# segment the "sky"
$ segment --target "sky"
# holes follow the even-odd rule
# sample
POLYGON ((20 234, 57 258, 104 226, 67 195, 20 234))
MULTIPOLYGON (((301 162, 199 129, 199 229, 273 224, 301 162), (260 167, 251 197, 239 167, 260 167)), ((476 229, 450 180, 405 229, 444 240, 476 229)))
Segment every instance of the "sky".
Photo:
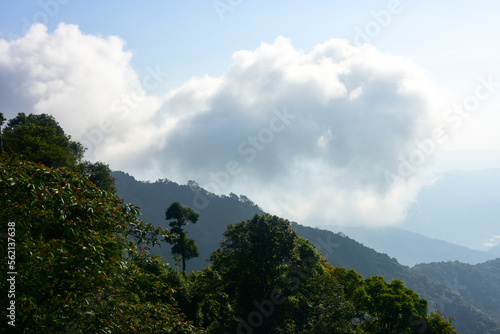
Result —
MULTIPOLYGON (((499 1, 384 1, 265 1, 225 0, 201 1, 178 0, 150 1, 109 1, 47 0, 31 1, 5 0, 0 3, 0 110, 10 119, 19 112, 52 114, 70 136, 87 146, 86 159, 107 162, 113 170, 124 170, 140 180, 169 179, 182 184, 190 180, 217 194, 244 194, 268 212, 309 225, 348 224, 379 226, 400 224, 421 190, 435 181, 442 172, 456 169, 475 170, 500 168, 500 40, 499 1)), ((192 206, 199 209, 204 203, 194 193, 192 206)))

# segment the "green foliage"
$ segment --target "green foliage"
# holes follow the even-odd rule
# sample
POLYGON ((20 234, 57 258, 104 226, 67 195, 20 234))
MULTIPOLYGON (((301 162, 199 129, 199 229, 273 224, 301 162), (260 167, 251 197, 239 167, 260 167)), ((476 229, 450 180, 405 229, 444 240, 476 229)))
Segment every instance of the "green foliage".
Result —
POLYGON ((252 219, 228 226, 220 247, 210 258, 214 263, 194 278, 201 310, 206 310, 209 304, 209 312, 201 312, 201 322, 210 333, 232 332, 247 333, 406 333, 438 333, 442 330, 452 329, 450 322, 439 314, 427 315, 427 302, 398 280, 387 283, 380 275, 364 279, 353 270, 331 267, 310 242, 298 236, 288 221, 269 215, 255 215, 252 219))
POLYGON ((67 167, 73 171, 81 173, 92 182, 102 189, 116 193, 115 179, 108 165, 101 162, 92 163, 88 161, 82 161, 85 149, 79 142, 72 141, 70 136, 65 134, 63 130, 52 116, 45 114, 38 115, 32 114, 27 116, 23 113, 19 113, 18 116, 9 121, 7 127, 3 132, 5 152, 18 158, 27 159, 37 163, 41 163, 49 167, 67 167))
POLYGON ((75 170, 83 157, 85 149, 80 143, 71 140, 70 136, 66 135, 53 116, 42 114, 39 115, 31 114, 27 116, 23 113, 19 113, 18 116, 10 120, 3 132, 3 144, 5 152, 18 155, 19 157, 26 158, 36 163, 39 162, 49 167, 60 167, 65 166, 75 170))
POLYGON ((289 227, 289 223, 274 216, 260 216, 256 215, 251 220, 228 226, 219 250, 212 254, 213 267, 226 281, 225 290, 237 300, 236 311, 242 313, 248 313, 248 306, 251 306, 254 299, 262 299, 268 297, 273 289, 282 287, 282 276, 290 270, 290 266, 298 261, 298 254, 294 253, 298 239, 297 234, 289 227))
MULTIPOLYGON (((439 308, 444 315, 456 317, 452 325, 461 333, 481 333, 500 334, 500 324, 484 312, 468 303, 456 290, 463 294, 469 290, 475 288, 476 283, 469 287, 464 284, 460 284, 451 276, 442 271, 444 282, 448 281, 448 286, 436 280, 430 275, 428 277, 418 270, 400 265, 396 261, 385 254, 378 253, 374 250, 366 247, 342 234, 296 224, 292 224, 295 230, 302 236, 315 243, 330 264, 334 265, 336 269, 340 267, 351 268, 364 277, 380 275, 389 282, 395 279, 403 281, 407 287, 418 293, 420 298, 427 299, 431 312, 439 308)), ((492 311, 498 311, 493 307, 492 311)), ((422 322, 418 320, 411 320, 422 322)))
MULTIPOLYGON (((247 198, 243 196, 240 197, 210 194, 192 181, 185 185, 181 185, 166 179, 160 179, 154 182, 138 181, 132 176, 122 172, 114 171, 113 176, 117 179, 116 183, 118 187, 118 195, 130 202, 141 207, 142 219, 158 226, 170 228, 165 218, 165 211, 173 202, 188 203, 201 214, 196 225, 187 223, 183 228, 189 238, 195 240, 201 256, 189 260, 189 271, 203 270, 208 264, 207 260, 212 252, 217 249, 228 224, 237 222, 251 218, 256 214, 263 214, 262 210, 247 198)), ((152 248, 151 253, 158 254, 167 262, 175 263, 170 247, 152 248)))
POLYGON ((212 322, 208 327, 210 332, 219 332, 223 329, 229 331, 245 331, 254 330, 259 333, 339 333, 350 332, 354 325, 350 321, 355 312, 353 305, 346 299, 341 287, 332 274, 325 269, 324 260, 308 241, 299 237, 291 227, 289 222, 275 216, 265 215, 256 215, 252 219, 228 226, 219 250, 213 253, 211 259, 214 263, 204 271, 217 279, 221 296, 231 296, 223 305, 220 300, 209 298, 203 302, 219 306, 219 312, 226 317, 212 322))
POLYGON ((98 162, 92 163, 88 161, 84 161, 79 164, 78 168, 81 174, 87 178, 97 186, 101 189, 116 193, 115 179, 112 175, 112 173, 108 165, 102 162, 98 162))
POLYGON ((327 272, 315 273, 302 281, 300 286, 295 294, 288 298, 289 303, 285 304, 287 313, 286 328, 280 330, 280 333, 351 333, 355 330, 352 321, 359 313, 352 299, 345 292, 342 286, 342 282, 338 281, 331 271, 327 272))
POLYGON ((441 262, 417 265, 412 270, 426 275, 448 286, 462 295, 466 300, 477 308, 484 310, 492 317, 500 321, 500 286, 499 282, 500 272, 500 259, 492 260, 480 264, 472 265, 455 261, 453 262, 441 262), (476 283, 481 281, 481 285, 476 283))
POLYGON ((182 270, 185 275, 186 269, 186 260, 199 256, 199 252, 194 240, 187 238, 186 233, 183 228, 188 222, 196 225, 199 215, 190 208, 183 208, 180 203, 174 202, 165 212, 166 220, 172 220, 169 224, 172 232, 179 236, 173 241, 172 252, 175 255, 180 255, 182 263, 182 270))
POLYGON ((208 332, 216 333, 223 332, 223 319, 229 319, 232 317, 231 300, 230 296, 225 292, 221 288, 224 282, 219 273, 213 270, 211 265, 204 270, 197 274, 191 274, 193 281, 193 300, 195 304, 193 320, 196 319, 196 323, 206 328, 208 332))
MULTIPOLYGON (((199 252, 194 240, 187 238, 185 227, 198 221, 199 214, 175 202, 164 212, 172 232, 140 221, 138 207, 126 205, 115 194, 114 179, 108 166, 103 163, 81 162, 84 149, 79 143, 73 142, 50 115, 20 115, 9 122, 5 131, 10 152, 0 160, 0 222, 3 229, 15 223, 16 270, 20 273, 16 282, 16 331, 22 333, 112 333, 135 332, 160 333, 200 333, 204 326, 211 334, 228 331, 266 333, 386 333, 397 332, 454 333, 450 320, 436 313, 427 316, 427 303, 398 280, 388 283, 380 277, 364 279, 354 271, 330 266, 311 243, 298 235, 287 221, 275 216, 262 215, 227 227, 220 249, 212 253, 213 264, 201 272, 186 276, 185 261, 198 256, 199 252), (161 241, 171 242, 173 255, 181 257, 183 273, 171 268, 160 259, 149 254, 150 248, 161 241), (32 162, 15 160, 16 155, 47 164, 50 168, 32 162)), ((190 195, 201 201, 219 201, 221 197, 212 197, 194 184, 189 185, 190 195)), ((254 212, 260 210, 246 198, 232 194, 226 199, 254 212)), ((224 202, 223 213, 234 211, 234 207, 224 202)), ((7 248, 6 240, 0 240, 2 252, 7 248)), ((8 271, 4 260, 0 270, 8 271)), ((4 279, 0 288, 8 288, 4 279)))
MULTIPOLYGON (((455 333, 448 320, 437 313, 426 315, 426 302, 399 281, 388 283, 380 277, 363 279, 355 271, 331 267, 309 241, 299 237, 286 220, 270 215, 256 216, 252 219, 228 226, 219 250, 212 254, 213 264, 201 272, 187 276, 171 268, 158 258, 149 255, 149 247, 166 239, 174 243, 182 237, 140 221, 138 207, 124 204, 120 198, 65 168, 53 169, 4 156, 0 161, 0 214, 1 228, 7 230, 9 221, 15 223, 17 285, 16 290, 16 331, 20 333, 112 333, 135 332, 164 333, 201 333, 204 326, 210 334, 228 331, 263 333, 401 333, 455 333)), ((165 216, 170 217, 172 230, 179 230, 188 222, 196 222, 199 215, 175 202, 165 216)), ((0 270, 7 272, 7 262, 3 261, 0 270)), ((3 252, 7 246, 4 238, 0 243, 3 252)), ((7 289, 5 279, 0 288, 7 289)))
POLYGON ((421 326, 425 326, 425 321, 427 314, 427 300, 420 299, 418 295, 408 288, 404 286, 402 281, 398 280, 394 280, 389 285, 381 276, 375 276, 366 279, 364 283, 366 292, 368 297, 366 301, 366 309, 370 316, 370 320, 366 322, 363 326, 369 333, 387 333, 418 332, 421 326))
POLYGON ((453 327, 450 323, 455 319, 451 317, 446 317, 442 316, 439 310, 438 311, 432 312, 426 319, 425 325, 422 327, 425 331, 420 331, 421 333, 428 334, 436 333, 443 334, 459 334, 453 327))
MULTIPOLYGON (((151 268, 159 268, 158 260, 147 256, 147 246, 172 237, 170 232, 139 221, 137 208, 124 204, 116 195, 98 188, 88 180, 65 168, 53 169, 27 161, 19 161, 5 156, 0 162, 0 229, 6 232, 9 223, 15 223, 16 264, 16 331, 20 333, 122 333, 128 331, 158 333, 191 333, 198 332, 179 312, 175 300, 171 298, 172 288, 144 264, 149 264, 151 268)), ((0 249, 5 255, 7 238, 1 238, 0 249)), ((7 272, 7 261, 2 261, 0 271, 7 272)), ((6 291, 6 280, 1 280, 0 285, 1 291, 6 291)), ((6 319, 6 308, 2 308, 2 317, 6 319)), ((6 296, 2 293, 2 306, 6 296)), ((1 326, 8 326, 4 320, 1 326)))

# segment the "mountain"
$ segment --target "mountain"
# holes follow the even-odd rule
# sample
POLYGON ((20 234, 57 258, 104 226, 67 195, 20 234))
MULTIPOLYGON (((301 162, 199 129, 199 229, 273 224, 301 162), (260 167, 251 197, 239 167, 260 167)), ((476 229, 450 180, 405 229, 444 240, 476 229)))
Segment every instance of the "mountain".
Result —
POLYGON ((417 272, 442 283, 461 294, 467 302, 479 309, 485 310, 492 318, 500 319, 500 257, 498 259, 475 265, 471 265, 458 262, 444 262, 438 263, 422 264, 412 268, 412 271, 417 272))
MULTIPOLYGON (((457 317, 453 325, 461 333, 500 334, 500 319, 492 317, 492 313, 476 307, 465 299, 462 291, 457 291, 440 282, 406 266, 399 264, 397 260, 365 246, 343 234, 300 225, 293 222, 292 227, 303 237, 311 241, 332 265, 355 270, 365 277, 379 275, 387 280, 400 279, 410 288, 429 301, 430 310, 439 308, 443 314, 457 317)), ((211 252, 217 249, 223 233, 229 223, 234 223, 251 218, 256 213, 263 214, 262 210, 246 197, 233 194, 220 196, 212 194, 201 188, 194 182, 190 181, 187 185, 180 185, 165 179, 154 182, 139 182, 133 177, 122 172, 114 172, 119 197, 140 207, 144 220, 163 227, 168 227, 165 218, 165 210, 173 202, 178 201, 184 206, 190 206, 201 215, 197 225, 188 225, 186 229, 189 237, 195 240, 200 252, 200 257, 187 262, 188 271, 204 269, 211 252)), ((169 245, 154 250, 168 262, 173 263, 169 245)))
POLYGON ((500 215, 500 169, 491 169, 475 171, 452 171, 444 173, 434 184, 421 190, 413 206, 409 208, 407 217, 400 227, 407 230, 434 238, 469 247, 475 249, 484 250, 484 245, 492 238, 500 234, 498 219, 500 215))
POLYGON ((333 232, 340 231, 367 246, 397 259, 399 263, 409 266, 413 266, 420 263, 424 263, 448 261, 458 261, 471 264, 475 264, 487 261, 496 258, 495 254, 471 249, 466 247, 427 237, 420 234, 393 227, 370 228, 368 227, 337 227, 329 226, 324 228, 333 232))
MULTIPOLYGON (((428 300, 430 310, 439 309, 444 315, 456 317, 453 326, 461 333, 487 334, 500 333, 500 317, 494 318, 490 313, 497 309, 487 311, 476 307, 467 301, 463 294, 467 292, 474 294, 474 289, 468 288, 458 291, 439 281, 431 278, 420 272, 401 265, 393 258, 369 248, 346 236, 342 233, 335 233, 310 227, 294 224, 294 228, 299 234, 312 242, 328 261, 332 265, 355 270, 365 277, 378 275, 382 276, 388 281, 399 279, 407 286, 424 298, 428 300)), ((479 280, 475 287, 482 287, 479 280)), ((500 272, 496 273, 497 281, 500 276, 500 272)))
POLYGON ((500 257, 500 244, 498 245, 493 247, 488 250, 489 253, 495 254, 495 255, 500 257))
MULTIPOLYGON (((206 267, 209 255, 218 248, 222 235, 228 224, 237 222, 251 218, 256 214, 264 214, 262 210, 245 196, 237 196, 233 194, 226 196, 217 196, 201 188, 194 182, 190 182, 186 185, 180 185, 174 182, 164 179, 153 182, 139 182, 132 176, 123 172, 112 172, 115 178, 119 196, 126 201, 140 207, 142 215, 141 220, 169 229, 168 223, 165 219, 165 210, 174 202, 179 202, 182 206, 194 208, 200 215, 197 225, 189 224, 185 226, 188 237, 195 240, 201 256, 187 261, 187 268, 188 272, 200 270, 206 267)), ((161 255, 165 261, 171 264, 176 263, 171 254, 170 245, 164 244, 161 248, 157 247, 152 250, 153 254, 161 255)))

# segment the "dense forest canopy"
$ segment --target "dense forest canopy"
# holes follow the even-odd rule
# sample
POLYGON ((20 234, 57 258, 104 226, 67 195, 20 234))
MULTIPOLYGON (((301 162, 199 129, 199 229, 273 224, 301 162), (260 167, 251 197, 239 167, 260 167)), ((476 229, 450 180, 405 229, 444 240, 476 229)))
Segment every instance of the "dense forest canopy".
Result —
MULTIPOLYGON (((184 333, 197 332, 181 313, 171 295, 173 290, 164 277, 168 275, 168 267, 158 259, 147 255, 145 245, 171 236, 170 232, 139 221, 137 209, 130 205, 125 205, 120 198, 110 192, 100 189, 80 175, 65 168, 53 169, 30 162, 3 157, 0 166, 1 179, 0 186, 0 221, 5 232, 9 223, 15 224, 16 262, 16 309, 15 326, 8 327, 9 332, 30 333, 89 332, 142 332, 146 329, 160 333, 165 327, 184 333), (157 268, 156 273, 150 268, 157 268)), ((6 261, 2 261, 1 272, 9 272, 6 261)), ((1 241, 2 252, 6 252, 6 238, 1 241)), ((6 308, 2 308, 3 318, 6 319, 6 308)), ((6 281, 2 280, 2 289, 6 289, 6 281)), ((7 296, 2 294, 3 302, 7 296)))

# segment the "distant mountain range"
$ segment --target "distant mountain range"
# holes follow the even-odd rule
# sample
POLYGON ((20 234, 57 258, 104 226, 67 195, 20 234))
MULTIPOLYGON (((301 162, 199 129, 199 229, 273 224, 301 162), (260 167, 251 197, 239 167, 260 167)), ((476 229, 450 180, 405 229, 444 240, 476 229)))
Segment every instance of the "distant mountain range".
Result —
POLYGON ((470 264, 476 264, 500 257, 500 246, 495 254, 494 250, 488 252, 475 250, 440 240, 427 237, 423 235, 392 227, 375 228, 363 227, 345 227, 324 226, 325 229, 335 232, 342 232, 366 246, 388 255, 397 259, 399 263, 412 267, 417 264, 422 263, 449 261, 458 261, 470 264))
MULTIPOLYGON (((438 308, 446 315, 455 316, 454 326, 461 333, 500 334, 500 318, 495 297, 489 299, 484 296, 500 296, 500 260, 491 261, 474 266, 467 265, 456 262, 459 266, 449 268, 448 262, 432 264, 434 272, 440 272, 440 277, 420 266, 411 269, 398 263, 397 260, 365 246, 341 233, 335 233, 293 223, 293 228, 303 237, 311 241, 332 265, 354 269, 364 276, 382 275, 386 280, 400 279, 423 298, 429 300, 430 310, 438 308), (471 277, 471 280, 461 281, 459 277, 471 277), (446 270, 452 271, 448 276, 446 270), (483 278, 489 279, 483 283, 483 278)), ((165 179, 154 182, 139 182, 129 175, 122 172, 114 172, 118 193, 124 200, 140 207, 144 220, 167 228, 164 211, 173 202, 177 201, 196 210, 200 215, 199 223, 187 227, 188 236, 195 240, 200 252, 200 257, 188 261, 188 271, 202 269, 207 266, 210 253, 217 249, 228 224, 251 218, 255 214, 264 212, 246 197, 233 194, 226 196, 219 196, 212 194, 201 188, 194 182, 190 182, 186 185, 180 185, 165 179)), ((170 263, 175 263, 171 257, 169 244, 154 250, 170 263)), ((415 251, 424 252, 426 238, 415 241, 423 243, 421 248, 415 247, 415 251)))
POLYGON ((488 250, 488 252, 496 255, 499 257, 500 257, 500 245, 498 245, 488 250))
POLYGON ((438 181, 420 192, 414 205, 410 208, 406 219, 400 228, 434 238, 480 250, 487 250, 486 244, 495 236, 500 236, 500 169, 488 169, 490 170, 466 171, 452 171, 444 173, 438 181))

